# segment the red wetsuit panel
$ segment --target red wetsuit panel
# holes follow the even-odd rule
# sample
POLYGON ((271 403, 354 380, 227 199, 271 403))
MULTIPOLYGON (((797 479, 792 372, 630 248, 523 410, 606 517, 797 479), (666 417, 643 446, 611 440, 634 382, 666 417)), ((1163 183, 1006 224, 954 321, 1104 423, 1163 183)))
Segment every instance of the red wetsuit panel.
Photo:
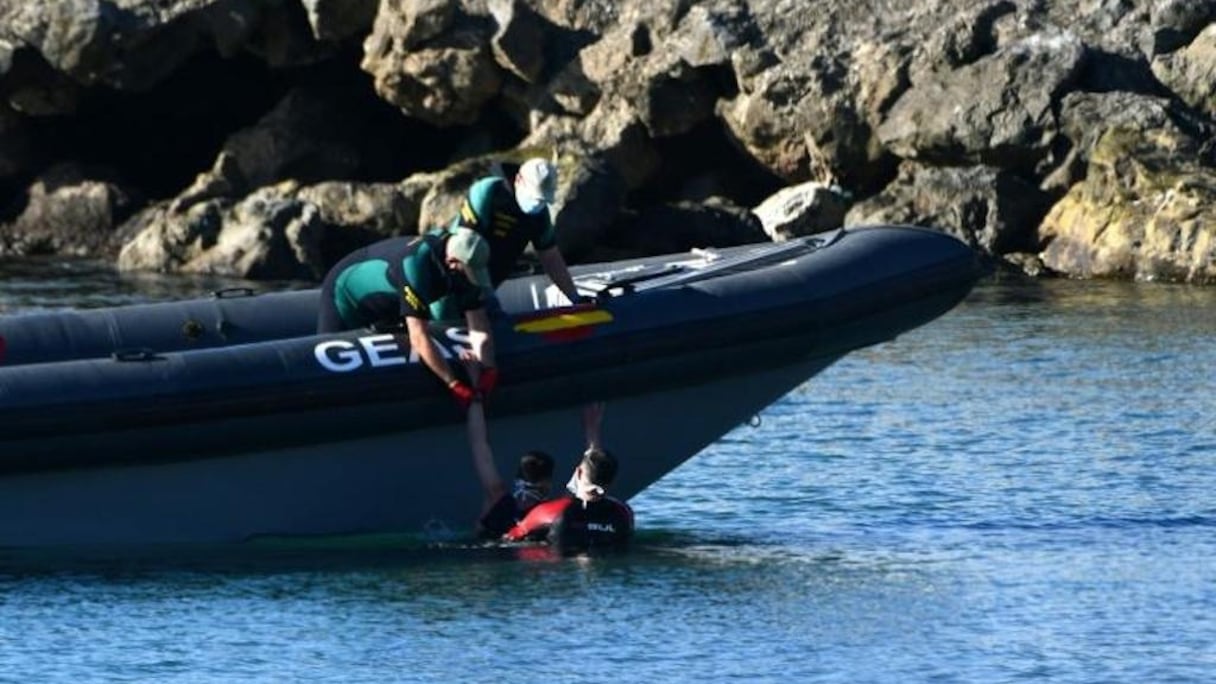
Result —
POLYGON ((611 497, 605 497, 585 504, 573 496, 543 503, 536 507, 518 524, 507 533, 506 538, 513 541, 530 540, 546 540, 562 549, 577 550, 623 546, 631 540, 634 532, 634 518, 632 509, 625 503, 611 497))
POLYGON ((548 501, 537 505, 518 523, 505 534, 505 538, 512 541, 539 540, 546 538, 549 530, 555 521, 561 514, 575 499, 567 497, 548 501))

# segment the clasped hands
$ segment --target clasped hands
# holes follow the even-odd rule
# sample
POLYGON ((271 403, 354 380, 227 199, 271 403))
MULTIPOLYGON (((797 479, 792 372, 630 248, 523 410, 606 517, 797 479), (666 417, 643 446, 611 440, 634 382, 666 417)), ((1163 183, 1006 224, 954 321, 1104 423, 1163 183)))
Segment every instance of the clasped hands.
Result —
POLYGON ((454 379, 448 383, 447 387, 463 410, 467 410, 473 402, 484 400, 496 387, 498 379, 498 371, 496 367, 482 365, 481 361, 471 350, 463 349, 459 352, 460 360, 464 365, 473 385, 466 384, 458 379, 454 379))

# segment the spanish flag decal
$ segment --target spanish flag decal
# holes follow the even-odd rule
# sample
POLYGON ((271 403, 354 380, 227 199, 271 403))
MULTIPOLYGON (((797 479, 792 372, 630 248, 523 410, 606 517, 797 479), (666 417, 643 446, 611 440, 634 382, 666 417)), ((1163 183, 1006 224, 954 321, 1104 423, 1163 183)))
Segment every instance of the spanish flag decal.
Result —
POLYGON ((513 328, 516 332, 542 335, 547 341, 564 342, 586 338, 594 332, 595 326, 614 321, 611 312, 596 308, 580 307, 569 307, 522 316, 513 328))

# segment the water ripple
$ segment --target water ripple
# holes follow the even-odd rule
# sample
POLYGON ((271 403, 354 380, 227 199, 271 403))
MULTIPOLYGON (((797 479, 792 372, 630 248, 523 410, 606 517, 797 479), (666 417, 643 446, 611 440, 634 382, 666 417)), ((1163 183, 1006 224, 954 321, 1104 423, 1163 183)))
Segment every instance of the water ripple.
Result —
MULTIPOLYGON (((1208 371, 1216 365, 1216 290, 1055 281, 986 284, 951 314, 900 339, 852 354, 763 413, 761 426, 739 428, 633 500, 642 531, 634 554, 575 560, 471 546, 329 553, 252 561, 56 568, 0 565, 0 680, 26 682, 133 681, 181 682, 276 681, 583 681, 912 682, 1202 682, 1211 679, 1216 628, 1216 533, 1216 403, 1208 371)), ((0 277, 0 307, 52 305, 21 283, 29 274, 0 277)))

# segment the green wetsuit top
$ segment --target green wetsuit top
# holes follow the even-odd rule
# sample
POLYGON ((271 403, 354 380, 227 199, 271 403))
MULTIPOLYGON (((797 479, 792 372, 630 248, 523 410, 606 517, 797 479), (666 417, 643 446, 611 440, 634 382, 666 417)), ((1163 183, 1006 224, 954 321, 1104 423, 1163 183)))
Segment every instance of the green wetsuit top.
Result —
POLYGON ((474 229, 486 239, 490 246, 489 272, 495 288, 511 275, 520 256, 529 242, 537 252, 556 246, 556 232, 547 209, 533 215, 523 213, 519 208, 510 181, 501 177, 493 176, 480 179, 471 186, 452 227, 462 226, 474 229))
POLYGON ((452 294, 461 313, 485 307, 485 292, 459 273, 451 271, 444 262, 444 251, 441 236, 427 235, 420 238, 404 237, 392 238, 372 244, 351 255, 336 275, 333 285, 333 302, 342 321, 348 325, 355 326, 401 317, 431 318, 430 304, 452 294))

